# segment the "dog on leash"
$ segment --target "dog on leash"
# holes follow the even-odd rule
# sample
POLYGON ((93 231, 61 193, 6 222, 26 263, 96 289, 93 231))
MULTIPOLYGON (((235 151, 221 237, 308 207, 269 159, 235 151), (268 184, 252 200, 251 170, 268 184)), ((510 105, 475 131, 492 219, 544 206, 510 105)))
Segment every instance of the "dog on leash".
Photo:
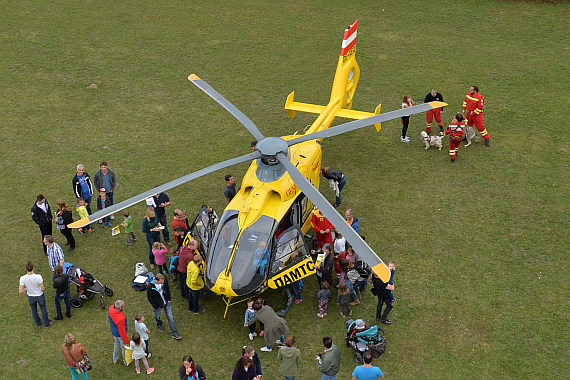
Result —
POLYGON ((426 150, 430 148, 430 146, 436 146, 440 151, 442 148, 442 136, 431 136, 426 133, 428 132, 422 131, 421 134, 422 139, 424 142, 426 147, 425 148, 426 150))
POLYGON ((466 147, 470 145, 471 143, 471 141, 474 137, 477 141, 480 139, 477 135, 475 128, 471 126, 467 125, 466 124, 465 135, 465 139, 467 140, 467 144, 463 145, 466 147))

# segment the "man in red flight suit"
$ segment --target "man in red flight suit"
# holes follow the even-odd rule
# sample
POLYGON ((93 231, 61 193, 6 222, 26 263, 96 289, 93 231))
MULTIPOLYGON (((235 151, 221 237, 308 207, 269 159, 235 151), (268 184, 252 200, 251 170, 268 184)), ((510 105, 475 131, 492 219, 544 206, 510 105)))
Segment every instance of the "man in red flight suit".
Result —
POLYGON ((485 127, 484 128, 483 116, 484 98, 479 92, 478 86, 471 86, 469 91, 466 95, 465 99, 463 103, 463 108, 462 115, 466 117, 466 121, 467 125, 471 126, 475 126, 485 140, 487 147, 490 147, 490 137, 485 127), (467 108, 467 117, 465 114, 467 108))
MULTIPOLYGON (((426 120, 427 124, 426 129, 427 134, 430 135, 432 128, 432 122, 434 117, 440 128, 440 132, 443 132, 443 128, 444 124, 442 120, 442 116, 441 115, 443 111, 443 107, 439 108, 433 109, 426 112, 426 120)), ((424 103, 428 103, 432 101, 436 101, 443 102, 443 96, 436 89, 432 89, 430 93, 427 94, 424 100, 424 103)))
POLYGON ((450 135, 449 144, 450 144, 449 155, 450 153, 451 162, 455 162, 458 151, 463 137, 466 124, 463 120, 463 115, 458 113, 455 117, 452 122, 445 131, 445 135, 450 135))
POLYGON ((316 234, 317 242, 319 248, 322 248, 323 244, 327 243, 332 245, 333 243, 332 234, 333 226, 321 213, 319 209, 314 209, 311 221, 316 234))

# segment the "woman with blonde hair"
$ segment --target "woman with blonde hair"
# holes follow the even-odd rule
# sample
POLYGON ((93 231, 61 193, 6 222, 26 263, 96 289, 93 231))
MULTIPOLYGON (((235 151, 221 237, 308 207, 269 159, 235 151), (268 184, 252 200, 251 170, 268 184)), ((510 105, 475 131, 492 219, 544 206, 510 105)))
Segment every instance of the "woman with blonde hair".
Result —
MULTIPOLYGON (((402 132, 401 141, 405 143, 409 143, 410 141, 409 137, 407 136, 406 136, 410 118, 410 115, 406 115, 401 117, 402 121, 402 132)), ((405 94, 402 101, 402 109, 408 108, 413 106, 416 104, 415 103, 412 98, 409 94, 405 94)))
MULTIPOLYGON (((62 347, 62 351, 67 365, 70 371, 72 376, 72 380, 79 380, 79 373, 76 367, 76 363, 82 360, 85 355, 88 353, 82 343, 76 341, 76 339, 74 335, 70 333, 66 333, 64 340, 64 344, 62 347)), ((81 373, 81 380, 88 380, 89 377, 87 372, 83 372, 85 373, 81 373)))
POLYGON ((154 269, 155 260, 154 259, 154 255, 152 251, 155 242, 160 242, 160 235, 161 225, 153 207, 149 207, 146 212, 145 216, 142 221, 142 230, 146 235, 147 242, 149 246, 149 258, 151 269, 154 269))
POLYGON ((66 237, 66 241, 65 245, 69 245, 67 252, 72 252, 75 248, 75 240, 72 234, 72 229, 66 226, 73 222, 72 212, 72 208, 64 201, 61 199, 57 199, 56 203, 58 207, 58 210, 56 214, 57 223, 56 228, 66 237))

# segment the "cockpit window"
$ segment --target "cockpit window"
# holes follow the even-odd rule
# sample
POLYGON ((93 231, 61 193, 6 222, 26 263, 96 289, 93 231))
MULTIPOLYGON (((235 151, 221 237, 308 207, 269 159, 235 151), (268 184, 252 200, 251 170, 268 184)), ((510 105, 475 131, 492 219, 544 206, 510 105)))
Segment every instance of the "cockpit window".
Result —
POLYGON ((207 271, 207 279, 213 283, 216 281, 221 272, 227 268, 233 249, 239 233, 238 216, 238 211, 232 210, 224 212, 218 224, 218 227, 208 254, 207 271))
POLYGON ((254 224, 244 230, 241 235, 234 256, 231 267, 232 281, 232 289, 240 289, 244 294, 253 290, 262 283, 267 274, 270 257, 271 248, 270 244, 272 235, 277 223, 275 219, 265 216, 261 216, 254 224))

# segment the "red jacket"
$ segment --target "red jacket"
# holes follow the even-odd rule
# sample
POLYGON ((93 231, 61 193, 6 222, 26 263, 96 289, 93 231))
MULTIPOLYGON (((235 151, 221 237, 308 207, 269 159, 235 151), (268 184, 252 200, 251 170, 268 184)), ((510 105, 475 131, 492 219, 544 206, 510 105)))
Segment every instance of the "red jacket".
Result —
POLYGON ((478 115, 483 112, 484 103, 484 99, 482 95, 478 92, 471 96, 470 92, 468 92, 463 103, 463 112, 467 108, 470 114, 471 112, 476 115, 478 115))
POLYGON ((446 130, 445 131, 445 135, 450 134, 450 138, 451 140, 460 142, 462 140, 464 133, 464 129, 466 125, 465 122, 457 122, 450 124, 446 130))
POLYGON ((182 246, 179 250, 179 262, 177 268, 177 270, 181 273, 187 273, 187 268, 188 264, 192 261, 194 256, 194 252, 187 246, 182 246))
POLYGON ((312 217, 311 222, 316 233, 317 241, 319 246, 322 246, 322 244, 327 243, 332 245, 333 243, 332 236, 331 232, 323 234, 320 233, 321 230, 327 230, 332 231, 335 227, 318 211, 314 211, 312 217))
POLYGON ((125 344, 129 344, 129 338, 127 332, 127 319, 123 311, 118 311, 114 304, 110 306, 108 316, 109 316, 111 331, 113 336, 117 337, 121 337, 124 343, 125 344))

